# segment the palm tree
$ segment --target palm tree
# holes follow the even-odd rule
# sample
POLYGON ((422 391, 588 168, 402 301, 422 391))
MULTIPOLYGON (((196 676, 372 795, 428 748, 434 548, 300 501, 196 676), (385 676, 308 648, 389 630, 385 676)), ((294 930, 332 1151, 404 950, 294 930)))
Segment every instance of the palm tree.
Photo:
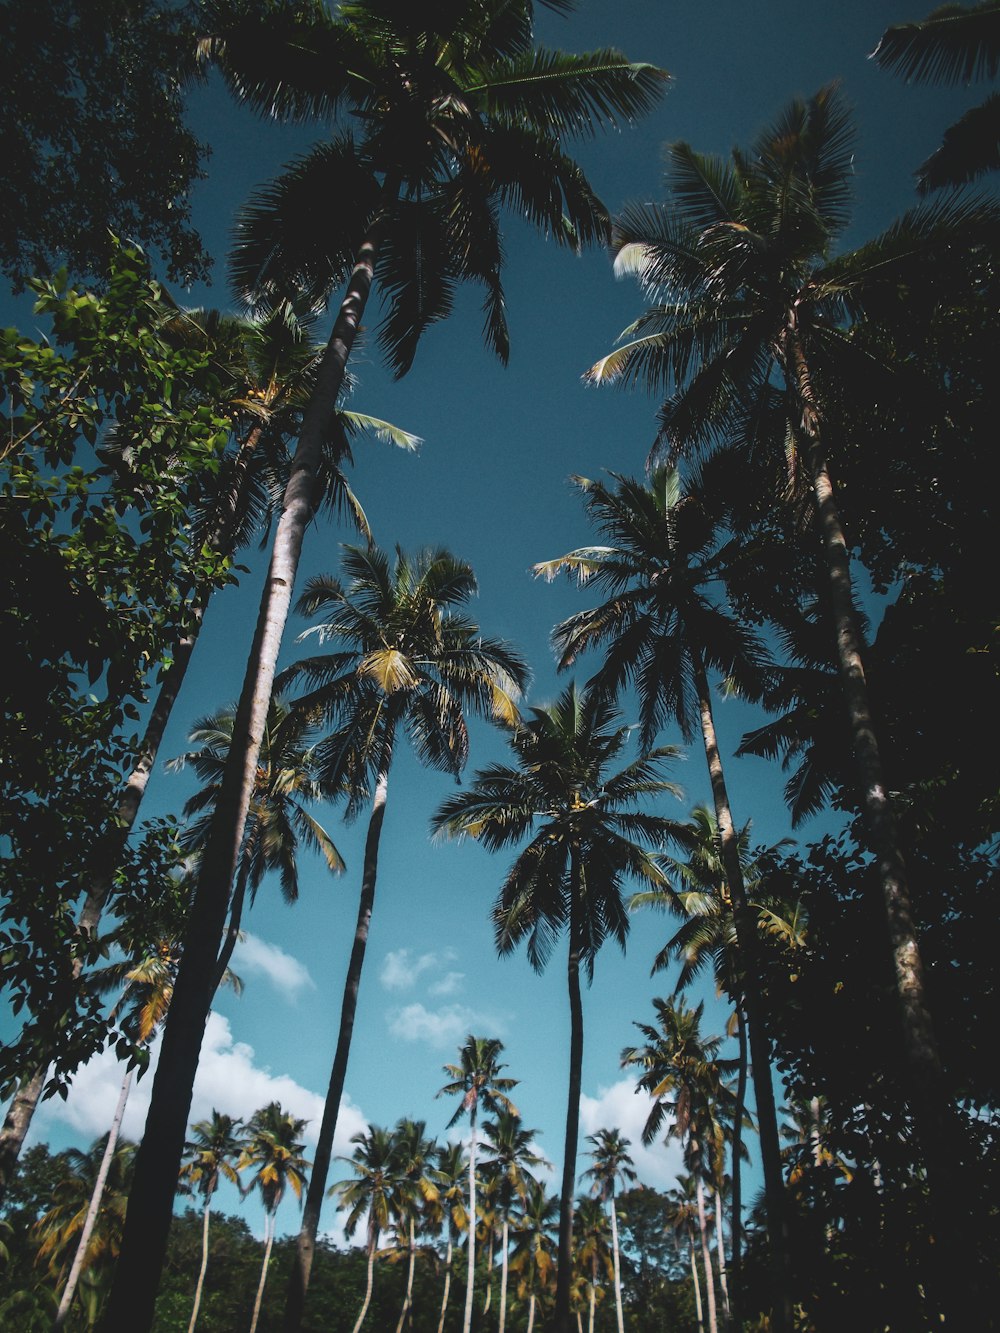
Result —
POLYGON ((592 1191, 603 1204, 609 1205, 611 1228, 614 1286, 618 1333, 625 1333, 621 1291, 620 1258, 615 1194, 619 1183, 626 1186, 637 1178, 628 1149, 631 1143, 618 1129, 601 1128, 586 1138, 594 1146, 589 1154, 594 1164, 583 1174, 593 1180, 592 1191))
POLYGON ((552 1235, 561 1214, 560 1200, 553 1196, 548 1195, 542 1182, 529 1184, 526 1195, 520 1206, 510 1267, 519 1278, 518 1294, 521 1299, 528 1298, 527 1333, 533 1333, 538 1298, 549 1290, 555 1266, 552 1249, 552 1235))
POLYGON ((569 1326, 569 1286, 572 1264, 572 1227, 584 1034, 579 972, 582 965, 592 979, 596 953, 610 935, 624 948, 629 923, 622 896, 622 882, 631 876, 657 887, 665 882, 654 853, 679 831, 676 822, 634 808, 649 797, 678 789, 660 777, 662 766, 677 753, 673 746, 649 750, 616 774, 609 767, 623 752, 630 734, 612 704, 595 691, 580 692, 572 683, 553 705, 531 709, 531 720, 512 731, 510 743, 519 767, 495 765, 478 773, 469 788, 445 800, 433 820, 437 832, 452 836, 473 835, 492 851, 532 837, 509 871, 493 911, 497 949, 504 956, 526 940, 528 960, 536 970, 543 970, 558 934, 565 928, 568 936, 567 974, 571 1019, 570 1064, 561 1204, 556 1326, 563 1333, 569 1326))
POLYGON ((351 1166, 353 1177, 337 1182, 330 1187, 329 1194, 338 1197, 339 1206, 348 1210, 344 1233, 348 1239, 352 1237, 362 1216, 366 1218, 367 1285, 364 1300, 352 1333, 359 1333, 370 1305, 373 1287, 374 1264, 380 1236, 391 1223, 396 1204, 396 1159, 393 1132, 374 1125, 366 1132, 360 1132, 351 1137, 351 1142, 357 1145, 351 1158, 339 1158, 351 1166))
POLYGON ((194 1333, 200 1307, 209 1255, 209 1231, 212 1200, 222 1177, 234 1184, 238 1184, 239 1178, 235 1165, 243 1150, 242 1122, 213 1109, 210 1120, 196 1122, 192 1127, 193 1138, 186 1146, 187 1158, 181 1169, 181 1177, 196 1189, 204 1199, 202 1255, 188 1333, 194 1333))
POLYGON ((676 1189, 667 1192, 668 1204, 666 1215, 666 1226, 680 1236, 687 1239, 690 1265, 699 1333, 704 1329, 703 1303, 695 1253, 695 1237, 698 1231, 698 1211, 695 1196, 697 1187, 694 1175, 689 1173, 678 1175, 676 1189))
POLYGON ((259 1191, 265 1211, 265 1247, 259 1282, 254 1304, 250 1333, 254 1333, 258 1322, 275 1233, 276 1213, 289 1187, 300 1200, 309 1164, 302 1155, 304 1144, 300 1139, 307 1122, 283 1111, 279 1102, 273 1102, 254 1113, 247 1124, 247 1140, 238 1163, 238 1170, 252 1169, 253 1174, 243 1194, 259 1191))
MULTIPOLYGON (((277 700, 272 700, 259 756, 226 936, 217 964, 217 979, 224 975, 240 933, 245 897, 249 887, 251 906, 266 872, 278 871, 284 900, 292 904, 298 899, 298 853, 302 844, 319 852, 331 873, 342 873, 346 866, 330 835, 306 808, 329 795, 318 775, 310 719, 277 700)), ((189 817, 199 815, 182 836, 183 849, 200 854, 205 844, 227 756, 233 740, 234 710, 230 708, 198 720, 188 738, 196 747, 171 762, 170 767, 179 770, 190 763, 205 785, 185 803, 184 814, 189 817)))
POLYGON ((672 1117, 666 1137, 679 1137, 684 1143, 685 1161, 696 1182, 696 1195, 706 1287, 708 1319, 711 1333, 716 1333, 717 1323, 713 1272, 708 1245, 708 1229, 704 1201, 703 1179, 707 1170, 718 1181, 724 1149, 724 1122, 735 1098, 726 1079, 739 1062, 718 1057, 722 1037, 703 1037, 700 1026, 705 1003, 689 1010, 682 995, 678 1000, 654 999, 658 1025, 635 1023, 647 1040, 643 1047, 629 1047, 622 1051, 622 1066, 636 1066, 642 1071, 636 1085, 655 1099, 642 1134, 643 1143, 652 1143, 669 1113, 672 1117))
MULTIPOLYGON (((422 330, 448 313, 459 281, 481 282, 486 291, 485 338, 504 357, 508 345, 501 284, 500 208, 509 207, 573 249, 607 238, 606 213, 579 167, 564 151, 565 138, 629 120, 654 104, 666 86, 663 71, 630 63, 616 51, 570 56, 533 49, 532 0, 495 0, 437 8, 359 0, 332 17, 323 5, 255 9, 203 43, 241 97, 268 114, 339 116, 363 132, 356 145, 348 133, 316 148, 254 202, 244 225, 235 264, 238 280, 268 302, 303 288, 323 301, 335 283, 347 283, 303 422, 273 547, 237 715, 237 744, 231 750, 204 862, 171 1029, 165 1036, 148 1122, 156 1149, 140 1149, 123 1265, 111 1300, 114 1317, 139 1329, 148 1325, 162 1260, 199 1051, 211 1001, 211 982, 236 868, 264 724, 306 528, 314 515, 322 445, 372 284, 379 282, 391 308, 382 337, 397 372, 407 369, 422 330)), ((566 9, 568 0, 546 0, 551 7, 566 9)))
POLYGON ((416 1225, 421 1206, 436 1201, 437 1191, 428 1165, 436 1149, 436 1143, 425 1135, 426 1122, 402 1118, 397 1124, 393 1133, 397 1181, 395 1214, 397 1229, 405 1233, 408 1262, 408 1269, 405 1296, 397 1327, 396 1333, 403 1333, 404 1327, 412 1328, 413 1319, 412 1308, 413 1281, 417 1249, 416 1244, 416 1225))
POLYGON ((582 1272, 587 1272, 586 1286, 589 1312, 588 1333, 594 1333, 594 1323, 600 1272, 604 1271, 605 1278, 614 1277, 614 1264, 608 1247, 609 1233, 609 1220, 600 1200, 585 1197, 577 1200, 574 1233, 576 1239, 575 1256, 582 1272))
MULTIPOLYGON (((896 71, 910 81, 935 84, 966 85, 976 79, 995 79, 1000 71, 1000 1, 985 0, 975 5, 946 4, 932 11, 924 21, 893 26, 886 29, 871 57, 881 68, 896 71)), ((918 189, 922 194, 941 187, 962 185, 1000 166, 1000 94, 993 93, 985 102, 969 111, 945 131, 940 147, 917 169, 918 189)))
POLYGON ((520 1116, 515 1111, 499 1109, 495 1120, 483 1122, 485 1145, 482 1169, 484 1178, 495 1185, 495 1200, 501 1219, 501 1279, 498 1333, 505 1333, 507 1300, 510 1222, 515 1200, 523 1200, 530 1184, 535 1180, 530 1168, 549 1167, 550 1163, 532 1149, 532 1143, 539 1130, 522 1128, 520 1116))
POLYGON ((676 721, 686 742, 700 729, 709 775, 740 953, 740 989, 749 1018, 770 1235, 776 1269, 775 1282, 786 1290, 788 1241, 777 1122, 768 1045, 757 987, 757 939, 740 861, 739 843, 716 731, 708 669, 715 669, 732 688, 751 698, 759 697, 767 681, 767 658, 757 637, 726 609, 723 581, 728 555, 717 539, 717 524, 697 494, 683 495, 677 471, 660 465, 647 483, 613 474, 614 486, 577 478, 590 519, 609 545, 581 548, 534 568, 550 579, 563 570, 609 594, 609 600, 568 618, 553 631, 562 669, 570 666, 586 648, 607 645, 605 660, 591 684, 609 694, 631 685, 639 692, 643 744, 650 745, 668 717, 676 721))
MULTIPOLYGON (((950 1196, 953 1174, 939 1051, 928 1008, 907 880, 865 679, 863 641, 854 611, 849 549, 828 464, 824 384, 871 372, 868 359, 844 330, 874 298, 897 292, 908 270, 974 242, 995 226, 995 211, 981 203, 956 200, 912 210, 873 241, 848 255, 831 257, 848 223, 855 139, 850 113, 839 93, 831 86, 806 101, 794 100, 748 152, 735 151, 730 162, 697 154, 685 143, 669 148, 670 206, 630 205, 615 224, 616 272, 635 274, 657 302, 627 330, 628 341, 589 370, 590 382, 639 382, 665 393, 654 453, 702 449, 722 437, 735 442, 759 475, 773 475, 791 459, 793 490, 801 470, 808 479, 855 763, 859 800, 878 871, 899 1001, 911 1105, 929 1175, 950 1196), (771 445, 771 461, 761 458, 761 448, 771 445)), ((787 1297, 782 1297, 782 1322, 789 1324, 787 1297)))
POLYGON ((105 1269, 118 1257, 133 1168, 135 1144, 118 1138, 109 1156, 107 1150, 109 1135, 95 1142, 87 1152, 72 1148, 63 1153, 68 1174, 53 1189, 52 1205, 36 1224, 35 1233, 41 1241, 37 1257, 39 1261, 47 1260, 49 1270, 58 1281, 76 1259, 99 1180, 103 1175, 102 1202, 87 1238, 85 1268, 91 1272, 105 1269))
POLYGON ((507 1094, 517 1085, 518 1080, 501 1076, 500 1071, 507 1066, 497 1060, 503 1049, 503 1043, 496 1038, 480 1038, 469 1034, 459 1051, 459 1063, 443 1066, 451 1081, 438 1090, 437 1096, 459 1096, 462 1100, 448 1123, 449 1129, 465 1114, 469 1115, 470 1129, 468 1164, 469 1199, 468 1210, 469 1220, 466 1298, 462 1333, 470 1333, 473 1307, 475 1266, 475 1229, 472 1221, 476 1216, 476 1165, 477 1121, 480 1105, 491 1114, 499 1114, 502 1110, 517 1116, 517 1111, 507 1094))
MULTIPOLYGON (((145 1052, 169 1009, 178 960, 176 944, 164 938, 137 961, 109 965, 91 980, 97 992, 111 989, 124 982, 124 991, 110 1018, 113 1022, 126 1003, 129 1009, 120 1025, 123 1033, 139 1050, 145 1052)), ((135 1062, 129 1061, 122 1079, 118 1100, 88 1208, 82 1222, 78 1244, 54 1321, 54 1328, 63 1327, 67 1321, 80 1278, 88 1259, 91 1237, 99 1217, 109 1173, 113 1166, 125 1110, 136 1068, 135 1062)))
POLYGON ((458 1143, 447 1143, 438 1148, 437 1165, 427 1172, 437 1188, 437 1208, 443 1219, 446 1233, 445 1279, 437 1333, 443 1333, 450 1295, 454 1246, 457 1239, 469 1225, 469 1216, 466 1206, 466 1186, 468 1175, 468 1165, 463 1147, 458 1143))
MULTIPOLYGON (((747 1154, 742 1142, 742 1129, 753 1126, 745 1111, 748 1058, 745 981, 737 937, 732 897, 722 857, 718 824, 709 811, 699 806, 692 811, 690 849, 686 861, 669 857, 663 862, 680 887, 633 896, 631 906, 666 908, 682 916, 684 921, 653 961, 652 973, 666 968, 674 957, 681 962, 673 994, 683 991, 711 963, 718 995, 726 994, 733 1004, 739 1055, 738 1078, 732 1125, 732 1247, 734 1271, 740 1272, 742 1219, 741 1165, 747 1154)), ((748 898, 747 905, 761 949, 779 939, 792 949, 803 946, 806 918, 801 904, 786 904, 764 892, 762 854, 749 856, 750 824, 746 825, 735 834, 741 876, 748 898)), ((780 1142, 772 1143, 770 1153, 780 1155, 780 1142)), ((788 840, 784 840, 768 852, 782 848, 788 840)), ((732 1036, 732 1021, 726 1031, 732 1036)))
MULTIPOLYGON (((161 335, 175 344, 210 350, 222 384, 220 402, 192 403, 226 415, 235 447, 222 455, 218 473, 200 479, 190 535, 191 549, 229 558, 249 543, 255 533, 273 522, 288 471, 288 439, 297 429, 318 359, 318 349, 308 335, 308 322, 298 318, 290 302, 282 302, 260 319, 223 316, 216 311, 178 311, 164 292, 167 311, 161 335)), ((95 937, 125 842, 136 823, 169 719, 179 696, 216 582, 192 589, 183 629, 171 650, 137 750, 134 766, 120 793, 109 840, 94 848, 91 879, 77 920, 81 945, 95 937)), ((420 439, 376 417, 340 408, 325 441, 319 479, 324 507, 348 518, 366 540, 372 538, 366 516, 347 479, 345 468, 353 463, 351 440, 364 433, 412 451, 420 439)), ((46 1081, 44 1066, 24 1078, 0 1130, 0 1182, 7 1177, 19 1154, 46 1081)), ((128 441, 113 437, 103 443, 117 470, 126 473, 128 441)), ((83 970, 83 955, 74 961, 74 977, 83 970)))
POLYGON ((285 673, 282 682, 306 681, 313 689, 293 706, 302 716, 331 723, 333 730, 316 748, 317 772, 325 790, 346 792, 348 817, 355 817, 371 799, 355 937, 345 983, 337 1044, 289 1291, 285 1326, 297 1329, 307 1290, 335 1129, 340 1109, 376 886, 379 847, 387 800, 389 777, 399 732, 408 734, 422 763, 458 775, 469 753, 465 711, 510 724, 517 716, 515 701, 527 677, 521 657, 502 641, 486 638, 460 609, 477 591, 472 569, 442 549, 409 557, 399 550, 393 563, 374 546, 367 548, 344 547, 343 566, 351 581, 345 586, 329 576, 311 580, 299 604, 303 613, 325 615, 314 631, 322 642, 333 642, 337 650, 301 661, 285 673))

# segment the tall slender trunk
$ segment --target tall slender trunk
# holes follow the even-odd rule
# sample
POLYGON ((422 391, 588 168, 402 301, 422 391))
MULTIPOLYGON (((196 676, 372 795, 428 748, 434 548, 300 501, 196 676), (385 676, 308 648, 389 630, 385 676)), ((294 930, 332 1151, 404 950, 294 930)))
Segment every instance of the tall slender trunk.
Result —
POLYGON ((445 1275, 444 1289, 437 1333, 443 1333, 445 1320, 449 1302, 452 1275, 453 1245, 451 1234, 449 1229, 446 1254, 445 1275))
POLYGON ((536 1308, 536 1296, 533 1291, 529 1298, 529 1314, 526 1333, 533 1333, 536 1308))
POLYGON ((694 1288, 696 1312, 699 1333, 703 1333, 704 1323, 702 1297, 693 1241, 689 1243, 690 1264, 694 1288))
MULTIPOLYGON (((595 1250, 592 1266, 588 1305, 588 1333, 594 1333, 594 1327, 596 1304, 597 1270, 597 1258, 595 1250)), ((578 1327, 581 1322, 581 1316, 579 1311, 577 1317, 578 1327)))
POLYGON ((257 1290, 249 1333, 254 1333, 258 1322, 273 1244, 276 1218, 274 1213, 268 1213, 266 1220, 266 1242, 260 1278, 257 1290))
POLYGON ((0 1134, 0 1202, 2 1202, 15 1170, 23 1144, 35 1110, 44 1089, 46 1070, 41 1066, 22 1080, 7 1111, 0 1134))
POLYGON ((253 844, 256 840, 257 827, 255 824, 252 836, 248 840, 240 864, 229 915, 229 921, 216 965, 213 990, 217 990, 225 976, 240 934, 243 910, 252 861, 253 844))
POLYGON ((498 1333, 505 1333, 506 1318, 508 1275, 509 1220, 505 1212, 502 1228, 501 1280, 500 1295, 500 1303, 498 1333))
POLYGON ((161 1273, 195 1076, 213 993, 214 974, 270 700, 276 663, 290 606, 304 533, 317 504, 316 479, 326 426, 342 385, 347 361, 372 283, 379 238, 374 225, 360 250, 328 344, 321 361, 286 489, 222 783, 200 872, 171 1007, 165 1029, 144 1137, 139 1149, 121 1253, 102 1326, 110 1331, 127 1327, 134 1333, 144 1333, 150 1326, 161 1273))
POLYGON ((556 1298, 553 1326, 557 1333, 570 1333, 570 1291, 572 1272, 573 1204, 575 1190, 583 1052, 583 1016, 579 973, 581 956, 579 913, 581 909, 580 892, 582 870, 579 849, 574 846, 571 852, 571 866, 569 942, 567 974, 571 1020, 569 1082, 560 1209, 556 1298))
POLYGON ((202 1255, 191 1317, 189 1322, 188 1333, 194 1333, 198 1317, 209 1256, 209 1236, 211 1201, 212 1197, 210 1193, 206 1198, 203 1221, 202 1255))
POLYGON ((134 1068, 130 1067, 124 1075, 114 1116, 74 1258, 53 1324, 53 1328, 62 1328, 68 1318, 73 1298, 85 1263, 87 1251, 99 1213, 109 1172, 119 1137, 127 1101, 134 1075, 134 1068))
POLYGON ((759 973, 756 924, 750 911, 740 863, 738 839, 732 814, 716 732, 707 675, 700 653, 694 648, 691 657, 705 751, 712 790, 723 865, 731 895, 750 1048, 764 1182, 771 1271, 772 1333, 790 1333, 792 1321, 789 1233, 769 1049, 756 987, 759 973))
POLYGON ((615 1200, 613 1192, 610 1199, 610 1208, 612 1239, 614 1286, 616 1309, 616 1313, 618 1333, 624 1333, 624 1324, 620 1268, 620 1251, 618 1234, 617 1213, 615 1200))
POLYGON ((717 1314, 714 1277, 708 1240, 708 1231, 704 1200, 704 1189, 700 1171, 695 1167, 696 1194, 703 1268, 706 1286, 706 1299, 709 1333, 718 1333, 717 1314))
POLYGON ((403 1305, 397 1325, 396 1333, 403 1333, 404 1327, 408 1324, 412 1327, 412 1297, 414 1272, 416 1252, 415 1239, 415 1225, 412 1216, 409 1221, 408 1238, 408 1269, 406 1289, 403 1305))
POLYGON ((466 1294, 463 1321, 463 1333, 470 1333, 471 1329, 474 1297, 476 1202, 476 1130, 477 1104, 473 1099, 470 1109, 469 1182, 469 1215, 466 1294))
POLYGON ((861 797, 871 848, 877 861, 903 1023, 903 1042, 910 1071, 915 1113, 932 1115, 931 1123, 922 1122, 921 1129, 939 1131, 941 1117, 934 1104, 942 1097, 940 1055, 925 994, 921 957, 911 909, 906 872, 884 774, 863 665, 862 641, 853 606, 853 591, 848 550, 822 440, 819 412, 814 397, 809 369, 799 337, 789 331, 783 347, 785 378, 802 417, 794 426, 796 435, 803 440, 816 503, 816 519, 822 545, 835 630, 838 666, 848 714, 861 797))
POLYGON ((482 1310, 484 1320, 491 1307, 492 1302, 493 1288, 492 1282, 495 1259, 495 1227, 491 1224, 485 1228, 484 1240, 487 1248, 487 1259, 486 1292, 482 1310))
POLYGON ((344 987, 337 1044, 304 1207, 301 1226, 286 1295, 284 1326, 286 1333, 295 1333, 301 1324, 316 1246, 316 1240, 332 1155, 333 1142, 343 1096, 360 986, 376 891, 379 847, 386 806, 389 769, 391 764, 393 737, 390 723, 381 757, 366 838, 360 898, 354 940, 344 987))
POLYGON ((821 415, 801 337, 793 318, 781 344, 783 371, 800 419, 792 423, 797 440, 803 441, 816 504, 816 521, 821 541, 835 633, 837 660, 850 728, 861 805, 878 874, 896 985, 910 1106, 931 1196, 930 1217, 940 1219, 933 1238, 942 1248, 941 1273, 961 1274, 960 1280, 938 1283, 931 1274, 935 1298, 958 1324, 978 1317, 975 1261, 969 1249, 958 1242, 958 1231, 942 1221, 961 1210, 956 1146, 947 1119, 948 1098, 944 1085, 940 1051, 927 999, 918 936, 913 918, 906 867, 883 767, 863 663, 862 638, 854 611, 850 559, 822 436, 821 415))
MULTIPOLYGON (((189 608, 190 623, 186 633, 172 646, 171 665, 164 671, 157 696, 138 749, 136 761, 116 806, 113 828, 95 853, 90 885, 76 926, 80 935, 87 938, 94 936, 130 832, 135 824, 170 716, 183 684, 203 622, 208 600, 204 599, 189 608)), ((0 1131, 0 1201, 1 1201, 45 1085, 45 1068, 40 1068, 23 1081, 0 1131)), ((216 520, 206 540, 220 554, 232 554, 240 494, 252 454, 262 434, 259 426, 253 429, 239 448, 230 487, 218 503, 216 520)), ((78 957, 73 964, 74 979, 80 975, 84 963, 78 957)))
POLYGON ((368 1251, 366 1292, 360 1312, 353 1329, 351 1333, 359 1333, 370 1305, 373 1289, 374 1263, 378 1237, 377 1231, 369 1238, 368 1251))
POLYGON ((732 1211, 731 1215, 732 1253, 732 1269, 734 1277, 734 1299, 731 1311, 733 1327, 739 1333, 741 1323, 738 1310, 740 1273, 742 1258, 742 1160, 743 1120, 745 1112, 748 1065, 747 1032, 744 997, 741 993, 737 998, 736 1016, 739 1060, 732 1143, 732 1211))
POLYGON ((716 1186, 714 1191, 715 1203, 715 1217, 719 1278, 723 1301, 723 1309, 728 1324, 731 1319, 731 1309, 727 1273, 725 1249, 724 1224, 721 1190, 716 1186))

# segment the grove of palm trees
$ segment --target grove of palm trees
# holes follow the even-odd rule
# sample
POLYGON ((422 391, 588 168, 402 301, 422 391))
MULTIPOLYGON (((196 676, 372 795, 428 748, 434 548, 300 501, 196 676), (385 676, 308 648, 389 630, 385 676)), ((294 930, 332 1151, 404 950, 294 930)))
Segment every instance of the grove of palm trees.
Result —
POLYGON ((78 0, 0 1, 0 34, 10 65, 0 262, 9 285, 0 322, 0 614, 4 713, 0 736, 0 1077, 0 1330, 395 1333, 911 1333, 993 1327, 1000 1309, 996 953, 1000 703, 991 466, 1000 339, 1000 0, 914 13, 906 0, 865 7, 605 5, 599 0, 122 0, 96 10, 78 0))

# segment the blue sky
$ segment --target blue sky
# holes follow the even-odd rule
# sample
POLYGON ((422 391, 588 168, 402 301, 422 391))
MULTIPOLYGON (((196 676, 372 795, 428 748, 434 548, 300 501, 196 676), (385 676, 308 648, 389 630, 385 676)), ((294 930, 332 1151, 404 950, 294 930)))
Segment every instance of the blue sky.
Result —
MULTIPOLYGON (((588 530, 568 475, 641 470, 652 436, 654 403, 640 395, 584 388, 579 378, 643 306, 635 286, 614 281, 606 254, 572 255, 545 243, 514 219, 506 232, 512 356, 505 370, 480 347, 478 299, 463 300, 449 323, 429 331, 406 380, 392 384, 369 345, 351 359, 359 384, 353 404, 415 432, 426 442, 415 457, 375 444, 358 446, 353 480, 382 546, 445 545, 472 564, 481 582, 475 612, 485 632, 513 639, 533 665, 530 702, 545 702, 560 689, 547 639, 554 623, 586 603, 574 586, 533 581, 530 565, 588 541, 588 530)), ((427 822, 451 780, 422 770, 403 752, 392 774, 373 921, 337 1150, 366 1122, 391 1123, 403 1114, 423 1119, 440 1136, 453 1108, 434 1097, 466 1033, 501 1037, 525 1124, 540 1129, 539 1148, 559 1167, 565 1110, 568 1017, 562 952, 536 977, 522 955, 498 961, 488 915, 508 861, 474 846, 432 843, 427 822)), ((876 232, 913 201, 911 172, 974 93, 927 93, 879 72, 866 58, 885 26, 923 15, 909 3, 809 0, 618 0, 583 0, 570 20, 540 12, 540 41, 574 51, 611 45, 670 70, 675 82, 657 112, 632 129, 577 144, 576 152, 608 206, 660 197, 663 143, 685 138, 699 150, 724 153, 771 121, 789 97, 840 79, 859 121, 855 243, 876 232)), ((243 996, 220 995, 207 1034, 192 1120, 218 1109, 245 1115, 274 1097, 318 1128, 356 910, 364 820, 345 830, 333 810, 321 814, 348 860, 348 874, 334 880, 317 860, 303 862, 301 902, 291 910, 267 881, 246 921, 250 936, 233 961, 246 984, 243 996)), ((583 1132, 617 1123, 635 1143, 646 1111, 617 1063, 621 1048, 635 1039, 633 1020, 651 1020, 651 998, 672 988, 673 978, 647 975, 670 922, 647 913, 635 917, 626 957, 607 945, 586 998, 583 1132)), ((235 109, 211 82, 193 95, 192 120, 214 150, 195 200, 196 220, 218 261, 214 286, 177 296, 194 304, 227 303, 223 258, 234 211, 248 192, 315 137, 258 120, 235 109)), ((179 754, 192 721, 237 697, 264 566, 252 552, 249 576, 214 602, 163 755, 179 754)), ((113 1113, 119 1071, 106 1056, 81 1073, 67 1104, 46 1103, 32 1132, 60 1147, 103 1133, 113 1113)), ((756 839, 772 843, 789 832, 778 772, 750 758, 728 766, 736 817, 753 820, 756 839)), ((322 523, 308 533, 301 575, 336 569, 338 542, 350 536, 322 523)), ((190 776, 157 774, 147 801, 150 815, 178 810, 192 789, 190 776)), ((703 757, 694 750, 673 774, 686 791, 677 816, 709 798, 703 757)), ((643 1180, 666 1187, 678 1166, 677 1149, 636 1152, 643 1180)), ((729 752, 754 717, 732 700, 719 705, 719 726, 729 752)), ((503 753, 503 742, 488 727, 476 726, 470 771, 503 753)), ((153 1079, 146 1077, 134 1089, 125 1131, 137 1136, 153 1079)), ((726 1013, 708 997, 707 1025, 720 1031, 726 1013)), ((283 663, 296 657, 297 621, 287 637, 283 663)), ((278 1227, 295 1228, 294 1208, 286 1203, 278 1227)))

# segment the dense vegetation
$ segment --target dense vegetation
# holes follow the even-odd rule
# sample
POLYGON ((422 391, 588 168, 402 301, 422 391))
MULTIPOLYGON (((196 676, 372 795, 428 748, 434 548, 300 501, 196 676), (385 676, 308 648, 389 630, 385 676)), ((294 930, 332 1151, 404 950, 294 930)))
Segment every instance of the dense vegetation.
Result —
MULTIPOLYGON (((531 0, 177 5, 123 0, 100 33, 72 5, 0 6, 10 44, 63 71, 45 105, 20 88, 0 260, 15 286, 29 279, 47 333, 0 332, 0 612, 5 658, 0 753, 0 960, 15 1023, 0 1053, 0 1082, 11 1103, 0 1139, 0 1328, 583 1330, 975 1328, 1000 1301, 996 949, 999 688, 992 471, 1000 333, 1000 216, 986 174, 997 166, 996 95, 953 127, 919 172, 921 198, 878 235, 847 250, 857 125, 837 87, 792 102, 727 159, 669 145, 662 202, 628 205, 612 219, 570 151, 573 140, 644 115, 663 92, 664 72, 606 49, 575 57, 535 46, 531 0), (579 581, 580 609, 552 630, 560 670, 586 673, 549 703, 525 703, 529 663, 470 616, 476 573, 446 547, 391 555, 375 542, 349 474, 352 439, 368 431, 410 449, 415 438, 380 418, 346 410, 350 359, 369 298, 383 300, 378 342, 394 376, 409 372, 419 340, 471 282, 484 297, 483 341, 505 363, 504 211, 571 249, 606 244, 646 308, 586 377, 655 395, 655 441, 646 466, 577 481, 582 545, 534 569, 579 581), (433 813, 432 828, 496 853, 495 946, 541 970, 564 949, 571 1035, 561 1187, 556 1194, 496 1036, 470 1033, 443 1081, 468 1145, 436 1140, 402 1103, 395 1127, 366 1126, 348 1159, 332 1155, 363 982, 384 821, 407 740, 419 764, 458 777, 471 760, 470 721, 499 728, 506 750, 433 813), (315 1152, 280 1104, 188 1124, 202 1035, 252 897, 272 873, 294 903, 303 847, 343 872, 334 818, 367 820, 355 929, 329 1089, 315 1152), (156 276, 141 241, 173 278, 205 271, 187 200, 202 151, 183 123, 183 88, 208 65, 254 110, 319 126, 325 137, 243 207, 230 273, 249 316, 182 309, 156 276), (579 1136, 586 980, 602 948, 648 909, 673 917, 654 969, 675 969, 620 1056, 651 1104, 643 1141, 677 1140, 685 1169, 669 1192, 637 1181, 628 1141, 614 1125, 579 1136), (214 593, 242 577, 238 553, 259 538, 271 555, 241 697, 198 720, 183 758, 203 784, 178 818, 144 819, 141 806, 214 593), (714 712, 723 692, 750 700, 767 714, 736 751, 766 758, 795 825, 826 810, 825 831, 803 844, 757 847, 733 802, 714 712), (112 1046, 123 1064, 120 1109, 104 1141, 63 1152, 22 1145, 41 1097, 66 1094, 82 1065, 112 1046), (299 590, 315 651, 276 671, 304 540, 334 519, 351 526, 338 568, 299 590), (706 764, 712 805, 677 820, 664 804, 683 745, 706 764), (146 1135, 137 1146, 118 1135, 132 1077, 160 1042, 146 1135), (267 1219, 263 1241, 214 1206, 221 1179, 257 1193, 267 1219), (696 988, 710 982, 730 1009, 731 1032, 710 1032, 696 988), (298 1240, 276 1238, 276 1219, 289 1194, 305 1201, 298 1240), (763 1170, 762 1198, 747 1200, 741 1164, 749 1143, 763 1170), (314 311, 328 305, 334 322, 325 348, 312 335, 314 311), (336 1209, 357 1247, 323 1239, 336 1209), (174 1213, 178 1188, 200 1204, 174 1213)), ((995 78, 1000 68, 1000 2, 989 0, 886 32, 875 59, 915 79, 995 78)))

